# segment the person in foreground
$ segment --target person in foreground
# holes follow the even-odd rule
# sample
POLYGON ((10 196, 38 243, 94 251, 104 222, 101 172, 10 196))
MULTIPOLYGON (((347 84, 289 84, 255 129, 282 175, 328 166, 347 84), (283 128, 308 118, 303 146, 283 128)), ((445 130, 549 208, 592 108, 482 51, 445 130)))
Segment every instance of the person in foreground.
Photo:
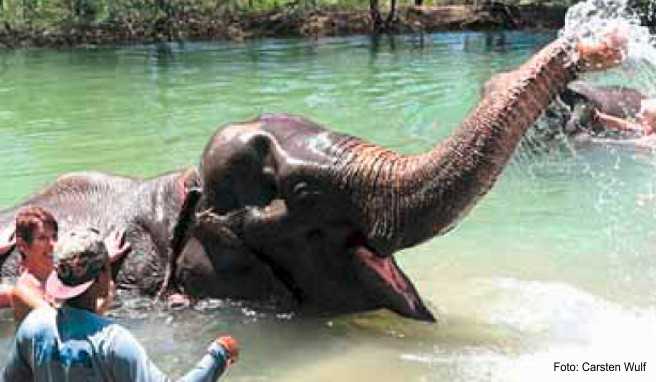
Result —
MULTIPOLYGON (((107 250, 97 231, 91 229, 83 231, 73 231, 58 246, 54 256, 54 270, 48 278, 46 284, 46 293, 61 305, 57 308, 43 307, 32 311, 20 325, 6 365, 0 377, 0 382, 21 381, 122 381, 145 382, 170 380, 152 362, 141 345, 125 328, 99 315, 112 295, 111 269, 107 250)), ((202 381, 216 381, 228 366, 237 361, 239 353, 238 342, 228 335, 219 338, 210 345, 206 354, 194 368, 180 380, 189 382, 202 381)))
MULTIPOLYGON (((59 229, 57 221, 49 211, 43 208, 35 206, 28 206, 21 209, 16 216, 15 224, 5 228, 0 236, 0 256, 4 255, 16 246, 21 256, 20 274, 15 286, 5 285, 0 285, 0 308, 13 306, 15 321, 20 322, 31 310, 49 304, 44 297, 44 285, 47 278, 53 270, 53 250, 57 242, 59 229)), ((130 252, 131 248, 124 238, 126 232, 116 230, 105 240, 110 251, 110 262, 114 263, 130 252)))

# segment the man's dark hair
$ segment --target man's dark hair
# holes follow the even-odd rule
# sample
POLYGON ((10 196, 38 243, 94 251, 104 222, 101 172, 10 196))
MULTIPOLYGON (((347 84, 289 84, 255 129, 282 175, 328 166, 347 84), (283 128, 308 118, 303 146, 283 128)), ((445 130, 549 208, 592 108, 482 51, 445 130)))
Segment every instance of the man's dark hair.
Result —
POLYGON ((49 225, 55 232, 56 235, 58 231, 58 225, 52 214, 43 208, 36 206, 29 206, 21 209, 16 217, 16 238, 20 238, 28 244, 32 245, 33 235, 35 230, 41 223, 44 227, 49 225))

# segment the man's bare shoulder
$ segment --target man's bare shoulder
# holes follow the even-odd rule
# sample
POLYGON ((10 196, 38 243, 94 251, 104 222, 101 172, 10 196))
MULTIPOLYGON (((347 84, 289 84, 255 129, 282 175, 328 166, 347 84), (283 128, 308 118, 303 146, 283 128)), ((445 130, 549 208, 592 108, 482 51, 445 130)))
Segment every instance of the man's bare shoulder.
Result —
POLYGON ((16 282, 16 287, 27 287, 43 292, 44 288, 43 283, 38 280, 31 272, 27 271, 23 271, 18 278, 16 282))

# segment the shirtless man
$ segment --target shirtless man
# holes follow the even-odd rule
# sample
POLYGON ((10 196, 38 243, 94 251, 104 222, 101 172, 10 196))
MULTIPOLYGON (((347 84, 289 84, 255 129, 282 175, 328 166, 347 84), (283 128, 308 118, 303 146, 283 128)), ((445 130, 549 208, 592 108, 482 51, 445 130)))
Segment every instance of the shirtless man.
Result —
MULTIPOLYGON (((15 227, 6 228, 0 246, 0 255, 5 255, 15 245, 21 255, 21 272, 15 286, 8 286, 0 287, 0 308, 13 306, 15 319, 20 322, 30 310, 48 304, 45 297, 44 290, 45 281, 53 269, 53 250, 58 238, 58 224, 51 213, 40 207, 29 206, 20 210, 16 217, 15 227)), ((130 245, 124 241, 124 232, 116 230, 106 240, 106 244, 110 252, 110 261, 115 262, 130 251, 130 245)))

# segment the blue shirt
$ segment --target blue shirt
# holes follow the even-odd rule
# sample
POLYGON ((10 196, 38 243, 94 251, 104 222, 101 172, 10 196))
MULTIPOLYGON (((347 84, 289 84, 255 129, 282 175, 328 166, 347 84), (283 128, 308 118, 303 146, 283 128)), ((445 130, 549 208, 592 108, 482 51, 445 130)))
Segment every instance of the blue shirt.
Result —
MULTIPOLYGON (((16 335, 7 364, 0 377, 0 382, 35 381, 59 382, 66 381, 103 381, 112 382, 131 381, 138 382, 171 381, 151 361, 143 348, 128 330, 110 320, 85 310, 64 307, 57 310, 47 307, 33 310, 21 324, 16 335)), ((213 343, 199 363, 179 381, 185 382, 216 381, 224 371, 228 354, 220 344, 213 343)))

